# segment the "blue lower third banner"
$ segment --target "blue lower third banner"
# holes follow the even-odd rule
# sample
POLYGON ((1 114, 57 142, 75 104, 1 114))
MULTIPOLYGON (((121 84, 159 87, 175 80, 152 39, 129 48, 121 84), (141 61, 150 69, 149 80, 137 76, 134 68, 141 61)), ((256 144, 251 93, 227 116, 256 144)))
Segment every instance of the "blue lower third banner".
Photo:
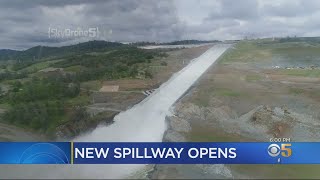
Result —
POLYGON ((71 143, 69 142, 39 142, 0 142, 0 164, 71 164, 71 143))
POLYGON ((320 164, 320 143, 250 143, 164 143, 107 143, 103 142, 99 143, 75 142, 7 142, 0 142, 0 164, 320 164))

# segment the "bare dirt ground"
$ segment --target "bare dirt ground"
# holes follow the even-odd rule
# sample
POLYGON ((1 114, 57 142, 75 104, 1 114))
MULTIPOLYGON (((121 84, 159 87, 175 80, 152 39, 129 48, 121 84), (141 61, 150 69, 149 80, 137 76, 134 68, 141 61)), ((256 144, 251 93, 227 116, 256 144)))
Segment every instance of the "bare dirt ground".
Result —
POLYGON ((0 141, 4 142, 17 141, 41 141, 45 140, 44 138, 38 135, 32 134, 34 133, 27 132, 24 130, 20 128, 10 125, 2 123, 0 123, 0 141))

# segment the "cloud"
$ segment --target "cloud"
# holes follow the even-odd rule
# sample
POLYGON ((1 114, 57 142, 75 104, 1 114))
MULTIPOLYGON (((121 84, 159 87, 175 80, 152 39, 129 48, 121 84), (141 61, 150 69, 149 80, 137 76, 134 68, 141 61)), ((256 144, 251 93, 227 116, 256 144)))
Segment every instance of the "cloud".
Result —
POLYGON ((36 0, 27 1, 19 0, 1 0, 0 5, 0 48, 24 49, 37 45, 62 45, 97 39, 112 41, 170 41, 184 39, 201 39, 205 40, 218 39, 237 39, 247 36, 262 37, 296 35, 300 36, 319 35, 320 1, 314 0, 267 0, 243 0, 239 1, 229 0, 164 0, 160 1, 154 0, 70 0, 52 0, 48 1, 36 0), (48 37, 48 28, 67 29, 75 30, 79 28, 85 30, 89 28, 98 27, 100 32, 98 37, 74 37, 53 39, 48 37))
POLYGON ((320 19, 320 8, 319 10, 320 3, 319 1, 289 0, 271 0, 267 1, 259 0, 243 0, 239 1, 227 0, 216 0, 212 11, 208 11, 208 15, 203 18, 202 22, 187 29, 187 30, 183 37, 190 37, 202 39, 205 39, 209 36, 216 39, 234 39, 243 38, 247 36, 256 38, 259 37, 282 36, 290 36, 294 35, 301 36, 315 35, 319 36, 319 24, 316 19, 320 19))
POLYGON ((319 9, 320 2, 316 0, 310 0, 306 1, 300 0, 292 0, 290 1, 279 1, 271 4, 266 4, 264 8, 266 15, 276 16, 283 17, 288 17, 307 16, 320 10, 319 9))
POLYGON ((89 0, 85 1, 28 1, 6 0, 0 2, 0 31, 2 35, 0 38, 0 48, 27 48, 38 44, 47 45, 59 45, 68 44, 80 41, 93 40, 88 37, 66 38, 53 40, 48 38, 48 33, 49 27, 61 30, 68 29, 75 30, 79 28, 83 30, 98 27, 99 31, 99 36, 93 39, 100 39, 112 41, 162 41, 177 40, 181 38, 181 34, 184 25, 179 21, 173 1, 126 0, 93 1, 89 0))
POLYGON ((254 19, 259 17, 259 12, 258 1, 256 0, 241 0, 241 2, 235 3, 235 1, 233 0, 223 0, 221 1, 220 2, 220 8, 216 11, 211 12, 211 13, 207 19, 233 19, 241 20, 254 19))

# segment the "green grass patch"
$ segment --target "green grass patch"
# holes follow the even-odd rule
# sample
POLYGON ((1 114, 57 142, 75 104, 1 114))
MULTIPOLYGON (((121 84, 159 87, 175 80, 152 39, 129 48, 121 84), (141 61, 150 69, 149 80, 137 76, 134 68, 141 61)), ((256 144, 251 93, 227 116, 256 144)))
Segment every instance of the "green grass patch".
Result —
POLYGON ((79 72, 85 69, 86 68, 80 65, 74 65, 76 66, 72 66, 64 68, 65 71, 70 72, 79 72))
POLYGON ((284 70, 279 70, 281 74, 292 76, 310 77, 320 77, 320 70, 318 69, 312 69, 314 70, 310 69, 282 69, 284 70))
POLYGON ((115 51, 116 50, 107 50, 109 51, 101 52, 91 52, 85 54, 96 56, 104 55, 109 54, 115 51))
POLYGON ((16 79, 6 80, 2 81, 2 83, 7 85, 11 85, 17 81, 20 81, 21 83, 26 82, 31 80, 31 78, 27 77, 25 78, 20 79, 16 79))
POLYGON ((249 74, 251 75, 246 75, 246 81, 249 82, 254 82, 258 81, 262 79, 262 76, 255 74, 249 74))
POLYGON ((192 98, 193 98, 192 101, 194 103, 198 106, 203 106, 205 107, 209 105, 211 94, 212 96, 213 88, 209 87, 205 88, 203 88, 198 90, 192 98))
POLYGON ((273 50, 276 53, 284 54, 297 55, 299 56, 303 55, 307 56, 314 55, 320 56, 320 47, 308 46, 306 46, 302 43, 295 43, 297 44, 293 44, 285 46, 285 44, 281 44, 275 47, 278 47, 273 50))
POLYGON ((277 41, 257 40, 250 41, 242 41, 236 44, 234 47, 229 49, 221 58, 219 62, 222 64, 229 64, 235 62, 248 63, 252 62, 271 61, 278 58, 281 59, 286 58, 290 60, 297 61, 301 61, 301 63, 305 63, 303 61, 306 57, 309 59, 315 59, 313 61, 317 62, 315 58, 320 57, 320 47, 312 45, 306 42, 291 42, 281 43, 277 41))
POLYGON ((78 96, 69 100, 68 101, 68 105, 73 106, 84 106, 90 104, 91 102, 90 96, 85 95, 81 95, 79 96, 78 96))
POLYGON ((187 134, 187 137, 188 141, 193 142, 242 142, 246 139, 241 138, 241 136, 237 136, 235 135, 229 134, 218 129, 213 128, 209 128, 197 125, 193 125, 192 127, 192 131, 191 132, 187 134))
POLYGON ((243 95, 243 93, 237 92, 237 91, 225 88, 222 88, 214 90, 214 94, 218 96, 222 96, 233 97, 238 97, 242 95, 243 95))
POLYGON ((194 97, 192 101, 194 103, 198 106, 203 106, 205 107, 209 105, 209 100, 211 99, 207 97, 209 96, 201 95, 199 97, 199 95, 195 97, 194 97))
POLYGON ((290 94, 299 95, 305 92, 304 91, 303 89, 295 88, 290 88, 289 90, 290 94))
POLYGON ((268 59, 270 59, 270 52, 269 48, 262 48, 258 46, 256 42, 252 41, 242 41, 238 43, 234 46, 234 47, 228 50, 221 58, 219 62, 222 64, 228 64, 234 62, 254 62, 263 60, 268 59))
POLYGON ((9 103, 1 103, 0 106, 1 109, 9 109, 11 107, 9 103))
POLYGON ((195 95, 193 96, 191 101, 198 106, 202 106, 207 107, 209 104, 211 97, 214 96, 234 97, 247 96, 247 94, 242 92, 238 92, 238 91, 226 88, 219 88, 219 89, 212 87, 208 87, 210 88, 205 88, 198 91, 197 91, 195 95))
POLYGON ((11 72, 13 72, 13 64, 11 63, 12 64, 8 64, 6 69, 11 72))
POLYGON ((61 59, 57 60, 54 60, 41 62, 33 64, 21 70, 22 71, 32 72, 36 72, 43 69, 50 67, 50 65, 55 63, 61 61, 61 59))
POLYGON ((98 80, 94 80, 92 81, 88 81, 81 83, 80 87, 86 89, 90 90, 94 90, 98 91, 102 86, 101 82, 98 80))

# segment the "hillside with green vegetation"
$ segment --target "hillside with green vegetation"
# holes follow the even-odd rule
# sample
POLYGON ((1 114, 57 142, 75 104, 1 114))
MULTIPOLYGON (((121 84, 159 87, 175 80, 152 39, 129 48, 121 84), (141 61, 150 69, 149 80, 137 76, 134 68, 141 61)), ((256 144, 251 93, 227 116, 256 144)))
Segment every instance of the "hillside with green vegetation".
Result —
POLYGON ((64 56, 77 54, 87 52, 92 52, 103 51, 109 48, 113 48, 122 46, 126 46, 122 44, 117 42, 97 41, 88 41, 90 42, 78 43, 80 44, 59 47, 37 46, 22 51, 10 50, 6 49, 4 50, 0 50, 0 60, 15 60, 19 61, 36 60, 43 58, 50 57, 60 57, 64 56))
MULTIPOLYGON (((137 76, 151 79, 152 75, 148 68, 148 64, 166 55, 165 53, 154 50, 143 50, 136 47, 107 42, 93 41, 72 46, 43 48, 40 60, 35 61, 31 60, 17 61, 3 61, 1 65, 0 78, 1 95, 0 98, 0 107, 5 111, 2 115, 1 120, 7 123, 13 124, 20 127, 39 132, 48 136, 54 138, 56 129, 61 124, 72 121, 77 122, 87 122, 96 121, 98 117, 89 117, 84 108, 89 102, 89 91, 80 88, 80 84, 95 81, 111 80, 123 78, 136 78, 137 76), (6 89, 1 87, 8 87, 6 89)), ((16 57, 32 57, 39 47, 35 47, 27 50, 29 52, 34 51, 34 53, 29 53, 24 52, 16 57)))

